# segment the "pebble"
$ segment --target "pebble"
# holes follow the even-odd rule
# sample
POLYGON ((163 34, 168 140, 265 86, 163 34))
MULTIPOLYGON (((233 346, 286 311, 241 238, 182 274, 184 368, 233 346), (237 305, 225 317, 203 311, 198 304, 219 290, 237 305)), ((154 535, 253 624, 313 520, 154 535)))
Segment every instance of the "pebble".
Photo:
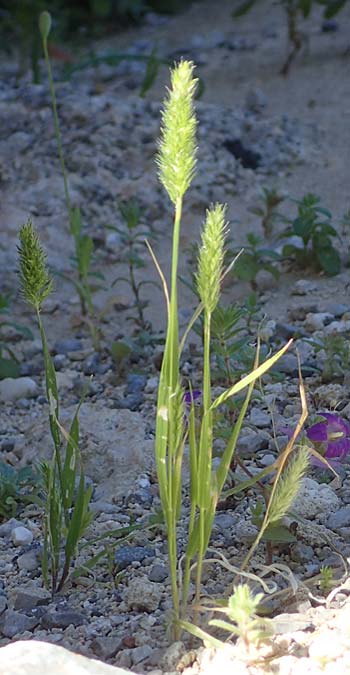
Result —
POLYGON ((11 532, 11 539, 15 546, 24 546, 32 543, 33 539, 33 533, 29 529, 22 526, 14 528, 11 532))
POLYGON ((251 424, 258 428, 269 427, 271 426, 271 415, 262 410, 258 408, 252 408, 250 413, 249 420, 251 424))
POLYGON ((35 381, 29 377, 21 377, 17 378, 6 378, 0 381, 0 401, 5 402, 13 402, 25 398, 35 398, 39 393, 39 388, 35 381))
POLYGON ((327 527, 333 530, 337 531, 341 528, 348 527, 350 526, 350 506, 347 506, 340 508, 334 513, 330 515, 326 522, 327 527))
POLYGON ((255 87, 248 90, 245 100, 245 105, 247 109, 253 111, 251 112, 260 113, 267 105, 267 98, 263 91, 259 87, 255 87))
POLYGON ((0 595, 0 616, 6 610, 7 606, 7 600, 5 596, 4 595, 0 595))
POLYGON ((29 610, 35 607, 47 604, 51 601, 51 593, 45 589, 38 586, 30 583, 25 585, 21 587, 17 587, 14 602, 14 610, 29 610))
POLYGON ((3 614, 0 621, 0 633, 7 638, 12 638, 16 635, 24 632, 25 631, 31 631, 39 624, 39 619, 35 617, 29 617, 17 611, 8 608, 3 614))
POLYGON ((75 352, 81 350, 83 346, 81 340, 74 338, 67 338, 58 340, 54 344, 53 351, 57 354, 63 355, 67 355, 71 352, 75 352))
POLYGON ((214 521, 214 525, 219 529, 225 531, 233 527, 236 521, 236 519, 232 514, 226 513, 217 513, 215 516, 214 521))
POLYGON ((130 654, 132 661, 133 665, 136 665, 144 660, 151 655, 151 654, 153 650, 151 646, 149 645, 143 645, 131 650, 130 654))
POLYGON ((308 280, 300 279, 296 281, 291 291, 293 295, 299 295, 301 296, 306 295, 313 292, 313 291, 317 290, 317 285, 313 282, 308 280))
POLYGON ((147 380, 147 376, 142 374, 129 374, 127 377, 127 385, 124 392, 125 397, 139 395, 144 390, 147 380))
POLYGON ((305 318, 304 325, 307 330, 312 331, 322 330, 325 326, 331 323, 334 319, 334 315, 326 312, 321 312, 317 313, 308 313, 305 318))
POLYGON ((162 595, 162 589, 160 585, 150 581, 145 575, 131 579, 128 586, 125 590, 123 598, 128 611, 132 610, 144 612, 154 612, 159 606, 162 595))
POLYGON ((298 542, 291 547, 291 557, 293 561, 302 563, 309 562, 314 558, 314 551, 312 547, 308 545, 301 542, 298 542))
POLYGON ((115 556, 115 562, 117 565, 119 570, 125 569, 129 565, 134 562, 142 562, 144 559, 154 557, 155 553, 154 549, 149 547, 139 546, 123 546, 116 549, 115 556))
POLYGON ((259 450, 263 449, 267 446, 268 442, 265 436, 260 433, 255 432, 252 430, 250 430, 246 433, 242 433, 239 437, 237 444, 237 452, 241 458, 247 458, 253 455, 259 450))
POLYGON ((92 639, 90 646, 95 655, 105 660, 108 659, 113 658, 116 654, 122 647, 122 641, 119 637, 109 636, 103 636, 92 639))
POLYGON ((25 553, 24 553, 17 558, 17 565, 20 570, 24 570, 29 572, 33 572, 39 569, 39 550, 34 549, 25 553))
POLYGON ((157 390, 159 381, 159 378, 157 377, 153 377, 148 379, 145 388, 145 393, 152 393, 157 390))
POLYGON ((160 583, 164 581, 168 578, 169 572, 166 566, 160 564, 156 564, 154 565, 153 565, 148 575, 148 579, 152 582, 160 583))
POLYGON ((340 504, 340 500, 331 487, 324 483, 319 483, 311 478, 305 477, 302 482, 297 498, 293 504, 293 511, 297 514, 304 518, 311 519, 315 518, 319 520, 323 520, 325 516, 332 512, 336 512, 339 508, 340 504))
POLYGON ((65 610, 63 611, 49 611, 45 613, 42 617, 41 622, 41 626, 46 629, 50 630, 55 628, 64 629, 71 625, 75 626, 80 626, 88 623, 87 617, 81 613, 71 610, 65 610))
POLYGON ((84 361, 83 366, 83 373, 86 375, 94 375, 98 373, 99 372, 100 362, 100 355, 96 352, 92 354, 84 361))

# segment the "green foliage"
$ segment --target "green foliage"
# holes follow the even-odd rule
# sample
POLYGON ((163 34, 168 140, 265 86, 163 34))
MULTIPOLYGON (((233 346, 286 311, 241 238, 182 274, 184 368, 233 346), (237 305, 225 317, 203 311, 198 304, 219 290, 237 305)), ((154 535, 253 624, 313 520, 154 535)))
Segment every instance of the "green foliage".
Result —
POLYGON ((337 382, 343 382, 345 373, 349 370, 350 364, 350 345, 348 337, 342 334, 334 333, 335 334, 324 335, 317 341, 314 340, 310 341, 316 352, 323 350, 325 354, 325 358, 322 362, 321 378, 323 383, 337 382))
POLYGON ((0 293, 0 380, 9 377, 15 378, 19 376, 20 372, 20 366, 16 355, 9 344, 9 340, 6 333, 6 328, 13 329, 27 339, 33 339, 33 334, 27 327, 22 325, 7 318, 10 313, 10 297, 0 293))
MULTIPOLYGON (((288 34, 288 39, 291 46, 291 50, 281 70, 281 75, 287 75, 291 64, 307 39, 303 33, 299 30, 299 18, 305 19, 309 18, 315 5, 321 5, 323 8, 323 15, 324 19, 330 19, 337 15, 347 4, 348 0, 279 0, 279 4, 284 8, 286 17, 288 34)), ((257 4, 257 0, 235 0, 235 8, 232 13, 233 18, 238 18, 246 14, 257 4)), ((272 8, 276 3, 272 0, 271 4, 272 8)))
POLYGON ((142 254, 145 248, 145 240, 149 241, 155 239, 155 234, 151 229, 139 224, 142 217, 142 212, 136 200, 128 200, 130 201, 120 203, 119 208, 126 227, 111 226, 107 227, 117 232, 120 236, 122 252, 121 261, 127 264, 128 270, 128 276, 118 276, 112 283, 112 287, 121 282, 128 285, 132 292, 134 299, 134 303, 131 308, 135 310, 136 314, 131 318, 140 329, 145 331, 150 329, 149 323, 145 320, 144 311, 150 302, 141 298, 141 289, 147 285, 159 285, 151 280, 137 280, 137 271, 145 268, 146 264, 142 254))
POLYGON ((320 576, 319 587, 321 591, 324 595, 328 594, 332 588, 334 579, 333 568, 328 565, 325 565, 320 567, 320 576))
POLYGON ((274 223, 279 216, 275 209, 284 201, 285 197, 279 194, 277 190, 264 188, 262 190, 261 205, 251 208, 250 211, 261 218, 261 224, 265 237, 269 238, 273 231, 273 227, 274 223))
POLYGON ((243 252, 238 257, 233 267, 232 275, 243 281, 248 281, 254 292, 257 288, 256 277, 259 271, 263 270, 270 273, 278 281, 280 273, 276 263, 280 260, 280 256, 275 250, 264 247, 264 239, 253 233, 249 233, 247 236, 248 245, 244 246, 243 252))
POLYGON ((40 474, 35 468, 29 466, 17 469, 4 462, 0 462, 0 519, 5 520, 15 516, 22 505, 34 503, 42 505, 42 500, 39 495, 41 487, 40 474))
MULTIPOLYGON (((228 620, 216 619, 210 619, 209 625, 220 629, 230 634, 241 638, 248 655, 253 647, 258 649, 261 643, 266 641, 273 636, 273 622, 269 619, 258 616, 259 609, 259 605, 264 596, 263 593, 254 594, 247 584, 241 584, 234 587, 234 593, 228 598, 227 605, 222 604, 212 607, 206 607, 200 606, 200 609, 207 610, 213 612, 224 614, 228 620)), ((202 640, 205 645, 215 648, 219 648, 224 646, 225 642, 217 639, 205 631, 187 622, 182 622, 183 627, 195 636, 202 640)))
POLYGON ((298 215, 292 220, 286 219, 290 226, 281 234, 283 238, 290 236, 298 236, 301 243, 300 247, 292 243, 285 244, 283 248, 283 256, 294 258, 301 267, 312 267, 318 271, 322 271, 329 276, 337 275, 340 271, 341 263, 338 251, 334 248, 332 240, 338 235, 332 224, 332 215, 328 210, 320 206, 320 198, 309 192, 300 200, 295 200, 298 206, 298 215))
POLYGON ((35 308, 41 337, 45 371, 46 390, 49 407, 49 421, 54 450, 52 462, 43 462, 41 468, 45 497, 44 544, 43 550, 42 569, 45 584, 49 587, 49 576, 52 594, 61 591, 69 575, 71 564, 75 557, 78 544, 92 519, 92 515, 89 511, 92 487, 85 488, 85 481, 79 446, 79 425, 78 416, 83 397, 76 411, 68 434, 60 422, 58 390, 55 369, 50 354, 40 312, 42 303, 52 290, 52 283, 46 267, 46 257, 31 222, 21 228, 19 238, 19 270, 23 294, 29 304, 35 308), (63 545, 64 551, 64 561, 62 571, 60 555, 63 545), (65 451, 62 457, 63 438, 65 442, 65 451))
MULTIPOLYGON (((60 128, 55 90, 48 49, 48 37, 51 26, 51 15, 47 12, 42 12, 39 17, 39 28, 41 33, 44 56, 47 68, 54 123, 55 133, 59 156, 63 179, 66 207, 70 225, 70 231, 74 241, 75 251, 74 260, 78 275, 76 279, 66 278, 74 284, 80 299, 82 315, 86 317, 95 349, 99 349, 100 339, 92 298, 93 292, 99 289, 101 285, 92 286, 90 282, 90 270, 93 251, 93 242, 90 236, 83 232, 80 207, 72 208, 66 167, 63 152, 62 138, 60 128)), ((100 279, 103 275, 97 275, 100 279)))

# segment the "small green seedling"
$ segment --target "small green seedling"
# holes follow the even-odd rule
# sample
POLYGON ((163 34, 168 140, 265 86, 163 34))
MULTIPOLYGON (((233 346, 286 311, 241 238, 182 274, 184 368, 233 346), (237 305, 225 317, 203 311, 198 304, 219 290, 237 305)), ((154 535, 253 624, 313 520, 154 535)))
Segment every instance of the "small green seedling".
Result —
POLYGON ((283 248, 283 256, 294 258, 301 267, 312 267, 318 271, 322 271, 329 276, 337 275, 340 271, 341 263, 339 254, 333 245, 333 239, 337 236, 337 232, 332 223, 332 216, 330 211, 320 206, 320 198, 309 192, 300 200, 294 200, 298 207, 298 214, 293 220, 285 219, 290 224, 280 237, 296 236, 300 238, 300 246, 290 243, 286 243, 283 248))
MULTIPOLYGON (((224 601, 219 605, 212 607, 206 607, 201 605, 199 609, 224 614, 228 620, 216 619, 210 619, 209 625, 229 633, 230 637, 239 637, 242 641, 247 654, 251 654, 252 648, 258 649, 262 643, 266 642, 272 637, 274 632, 272 620, 267 618, 258 616, 259 606, 264 597, 263 593, 253 594, 250 588, 247 584, 241 584, 234 587, 233 593, 228 600, 226 605, 224 601)), ((195 636, 203 640, 204 644, 216 648, 223 647, 226 641, 219 640, 200 628, 186 622, 186 629, 195 636)))
POLYGON ((137 279, 137 271, 146 267, 146 263, 142 254, 145 248, 145 239, 149 241, 155 238, 154 232, 149 228, 141 227, 140 222, 142 215, 141 209, 135 200, 131 200, 120 204, 119 208, 125 224, 124 228, 116 226, 108 226, 108 228, 114 230, 120 235, 123 253, 122 254, 122 261, 126 263, 128 268, 128 277, 123 276, 117 277, 112 283, 112 287, 121 282, 128 285, 132 292, 134 299, 134 303, 131 308, 135 310, 136 314, 132 319, 141 331, 146 331, 150 329, 149 323, 145 320, 144 311, 150 302, 141 298, 141 289, 147 285, 154 285, 159 287, 155 281, 142 279, 137 279))
POLYGON ((46 586, 51 585, 52 595, 62 590, 70 572, 71 565, 75 558, 78 545, 94 515, 88 510, 93 487, 86 488, 79 446, 79 422, 78 417, 82 399, 77 408, 69 432, 65 430, 60 421, 58 390, 55 370, 50 354, 41 315, 42 304, 53 290, 53 282, 47 269, 46 257, 31 221, 21 227, 19 238, 19 270, 23 297, 35 311, 41 337, 45 371, 46 391, 49 408, 49 423, 54 449, 53 460, 43 462, 41 466, 45 504, 44 541, 42 564, 43 579, 46 586), (64 552, 62 567, 61 557, 62 548, 64 552), (66 448, 62 454, 64 442, 66 448))
POLYGON ((275 250, 265 247, 263 238, 253 233, 247 234, 247 245, 243 247, 243 251, 236 261, 231 271, 232 276, 241 280, 249 282, 253 291, 257 291, 257 285, 256 278, 258 273, 263 270, 271 274, 278 281, 280 274, 277 264, 280 260, 280 256, 275 250))
MULTIPOLYGON (((91 265, 94 246, 92 238, 83 231, 80 207, 73 208, 70 195, 67 171, 64 158, 62 138, 58 116, 56 96, 48 48, 48 39, 51 29, 51 15, 45 11, 40 14, 39 21, 39 27, 41 35, 45 61, 47 68, 52 107, 56 140, 63 179, 66 208, 70 225, 70 231, 74 241, 75 250, 74 263, 78 274, 76 279, 69 276, 64 277, 75 286, 80 299, 81 311, 89 327, 95 350, 100 348, 100 336, 93 304, 93 293, 101 287, 100 283, 93 285, 89 282, 92 275, 91 265)), ((103 278, 101 274, 92 274, 99 279, 103 278)))
POLYGON ((10 465, 4 462, 0 462, 0 519, 6 520, 17 515, 20 508, 27 504, 34 504, 43 505, 43 500, 39 495, 41 488, 40 483, 41 483, 39 471, 32 467, 24 467, 17 469, 10 465))
POLYGON ((334 578, 333 569, 329 565, 325 565, 320 568, 320 574, 319 587, 321 592, 326 595, 332 590, 333 586, 334 578))
POLYGON ((6 329, 8 328, 13 329, 20 334, 26 339, 33 339, 33 335, 29 328, 7 318, 10 313, 10 297, 0 293, 0 380, 9 377, 14 378, 20 376, 20 367, 18 359, 12 348, 10 347, 8 338, 6 334, 6 329))
POLYGON ((285 197, 279 194, 276 189, 272 189, 262 188, 262 196, 261 200, 262 204, 250 209, 250 212, 260 217, 261 219, 261 225, 266 238, 270 238, 273 232, 273 227, 274 223, 280 216, 276 210, 280 204, 284 201, 285 197))

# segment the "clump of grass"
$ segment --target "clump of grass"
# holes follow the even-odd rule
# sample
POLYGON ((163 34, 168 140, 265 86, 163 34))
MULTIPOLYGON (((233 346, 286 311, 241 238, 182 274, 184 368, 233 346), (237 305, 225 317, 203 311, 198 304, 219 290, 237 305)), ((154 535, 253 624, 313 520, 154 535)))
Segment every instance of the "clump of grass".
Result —
POLYGON ((159 270, 164 288, 168 315, 166 338, 158 392, 155 449, 161 501, 168 534, 168 547, 174 615, 174 633, 177 637, 185 626, 182 622, 186 618, 192 563, 196 566, 196 605, 200 598, 203 561, 209 542, 217 504, 228 474, 238 437, 254 385, 255 381, 269 369, 288 348, 289 343, 263 364, 259 364, 259 345, 257 349, 252 372, 229 388, 213 401, 211 390, 211 327, 212 317, 220 297, 221 282, 225 273, 224 266, 226 226, 226 206, 217 203, 208 209, 202 232, 202 243, 199 250, 197 272, 195 276, 200 303, 181 341, 179 337, 177 288, 180 232, 183 198, 191 183, 196 169, 196 131, 197 123, 194 110, 196 83, 193 63, 181 60, 171 72, 171 84, 163 108, 161 134, 157 159, 160 179, 174 207, 174 220, 172 250, 171 285, 169 292, 163 273, 159 270), (203 403, 200 418, 195 424, 194 403, 191 399, 188 426, 184 422, 184 390, 180 370, 180 357, 188 332, 203 312, 203 372, 202 391, 203 403), (245 388, 247 392, 217 469, 213 467, 212 459, 213 439, 213 413, 219 406, 245 388), (177 528, 182 506, 182 469, 183 457, 186 441, 189 445, 190 463, 190 511, 187 544, 184 560, 184 571, 178 579, 178 551, 177 528))
POLYGON ((46 257, 32 223, 28 221, 20 230, 19 239, 19 271, 23 297, 35 310, 41 338, 45 370, 46 390, 49 407, 49 421, 54 450, 52 461, 42 463, 41 470, 45 495, 44 540, 42 563, 42 569, 45 586, 50 586, 53 595, 62 589, 69 575, 71 566, 76 554, 78 545, 93 517, 89 509, 92 487, 85 488, 85 479, 79 447, 79 424, 78 415, 82 400, 78 406, 68 434, 60 422, 59 401, 56 374, 49 350, 41 314, 42 305, 53 289, 53 282, 47 268, 46 257), (60 557, 63 548, 64 553, 62 566, 60 557), (64 442, 65 448, 62 454, 64 442))

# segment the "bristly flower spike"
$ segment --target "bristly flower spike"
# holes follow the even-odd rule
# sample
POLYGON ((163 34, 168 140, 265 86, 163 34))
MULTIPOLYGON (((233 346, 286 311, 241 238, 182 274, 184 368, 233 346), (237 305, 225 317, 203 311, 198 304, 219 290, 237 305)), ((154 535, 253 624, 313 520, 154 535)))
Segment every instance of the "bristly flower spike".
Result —
POLYGON ((46 255, 41 245, 37 234, 30 219, 26 224, 22 226, 19 234, 20 244, 18 247, 19 259, 19 271, 21 282, 23 297, 38 311, 40 311, 41 306, 46 297, 50 294, 53 288, 53 282, 47 268, 46 255))
POLYGON ((176 204, 177 200, 182 198, 189 187, 195 172, 196 160, 196 128, 197 124, 194 112, 193 100, 197 82, 193 76, 194 64, 189 61, 180 61, 171 72, 171 84, 162 114, 161 136, 158 149, 157 162, 160 180, 164 186, 172 202, 176 204))
POLYGON ((221 280, 223 274, 224 252, 224 248, 226 232, 225 215, 226 211, 226 206, 219 204, 215 204, 207 212, 204 228, 202 234, 202 243, 199 251, 198 268, 196 277, 198 293, 206 311, 212 314, 219 300, 221 280))

